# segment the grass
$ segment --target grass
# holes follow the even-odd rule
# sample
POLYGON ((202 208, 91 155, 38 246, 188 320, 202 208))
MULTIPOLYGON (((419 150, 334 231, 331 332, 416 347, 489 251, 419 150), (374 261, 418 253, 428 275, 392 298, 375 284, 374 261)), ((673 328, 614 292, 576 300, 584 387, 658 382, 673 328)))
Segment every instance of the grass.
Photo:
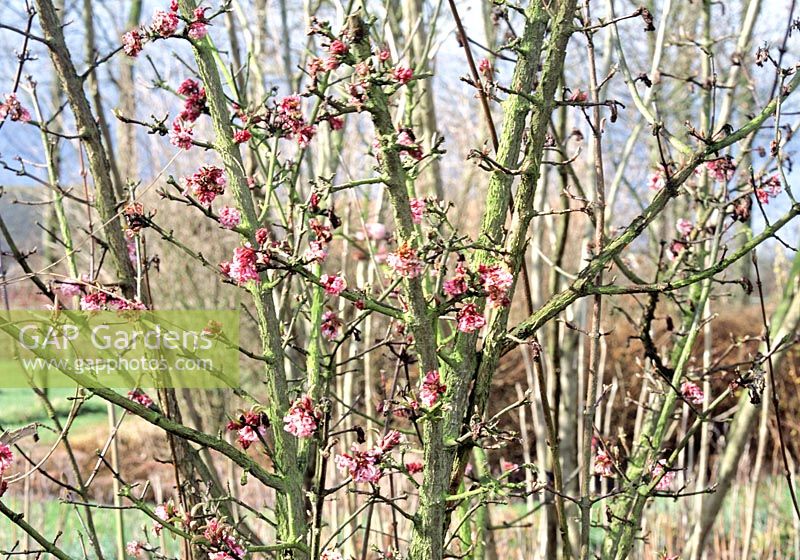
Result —
MULTIPOLYGON (((36 422, 50 425, 50 420, 40 399, 29 389, 0 389, 0 430, 12 430, 36 422)), ((106 405, 98 399, 86 401, 72 425, 75 432, 94 427, 106 421, 106 405)), ((48 395, 58 415, 62 422, 66 419, 73 405, 74 389, 48 389, 48 395)), ((41 429, 40 433, 41 439, 46 442, 55 440, 58 435, 47 429, 41 429)))
MULTIPOLYGON (((71 557, 84 558, 84 548, 91 550, 84 526, 85 513, 76 506, 62 503, 56 500, 34 500, 27 518, 47 539, 53 539, 56 535, 61 534, 57 541, 58 546, 71 557)), ((116 512, 105 509, 95 509, 92 516, 105 558, 115 559, 116 512)), ((141 540, 144 534, 154 535, 150 529, 153 523, 146 515, 137 510, 125 510, 124 515, 125 541, 141 540)), ((5 554, 14 549, 24 549, 26 534, 7 519, 0 518, 0 554, 5 554)), ((164 543, 167 554, 177 554, 178 543, 169 536, 168 532, 164 532, 164 543)), ((3 500, 10 508, 18 512, 23 510, 22 499, 9 496, 3 500)), ((161 544, 156 540, 150 543, 155 547, 161 544)), ((32 541, 31 549, 39 548, 32 541)), ((91 551, 88 557, 95 557, 91 551)))

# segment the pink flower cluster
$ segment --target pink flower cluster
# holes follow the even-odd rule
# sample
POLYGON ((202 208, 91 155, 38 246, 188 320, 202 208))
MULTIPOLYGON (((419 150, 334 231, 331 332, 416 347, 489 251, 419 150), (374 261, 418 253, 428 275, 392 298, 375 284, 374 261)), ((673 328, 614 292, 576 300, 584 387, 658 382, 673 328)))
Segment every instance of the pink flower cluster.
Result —
POLYGON ((614 477, 616 473, 613 459, 603 447, 597 450, 594 461, 593 472, 598 475, 605 477, 614 477))
POLYGON ((676 474, 673 470, 666 470, 666 463, 663 459, 652 465, 650 472, 652 480, 659 479, 655 489, 662 492, 670 490, 676 474))
POLYGON ((203 166, 194 174, 182 180, 184 187, 184 194, 192 194, 203 206, 210 206, 216 197, 223 194, 226 186, 226 180, 222 169, 215 166, 203 166))
POLYGON ((330 55, 324 62, 324 68, 327 70, 334 70, 340 66, 349 51, 349 47, 346 43, 339 39, 334 39, 327 48, 330 55))
POLYGON ((337 296, 347 289, 347 285, 346 281, 342 276, 324 274, 319 278, 326 294, 330 295, 337 296))
POLYGON ((691 234, 694 229, 693 223, 689 220, 684 218, 679 218, 676 223, 676 228, 682 237, 686 238, 691 234))
POLYGON ((323 314, 320 329, 324 337, 329 340, 334 340, 338 335, 343 323, 333 311, 327 311, 323 314))
POLYGON ((83 296, 80 301, 80 308, 85 311, 101 311, 105 310, 120 311, 130 311, 145 310, 146 306, 143 303, 119 298, 105 292, 100 291, 96 291, 83 296))
MULTIPOLYGON (((154 510, 154 515, 160 520, 165 523, 171 523, 181 517, 180 512, 175 506, 171 499, 170 501, 158 505, 154 510)), ((163 528, 162 523, 154 522, 153 528, 156 535, 160 535, 163 528)))
POLYGON ((325 549, 320 556, 320 560, 345 560, 340 552, 330 549, 325 549))
POLYGON ((264 436, 269 423, 267 416, 262 412, 255 410, 251 410, 241 414, 237 419, 229 421, 226 426, 227 430, 237 432, 237 443, 245 450, 249 448, 252 444, 258 442, 260 438, 264 436))
POLYGON ((167 11, 158 9, 154 13, 151 21, 150 28, 153 33, 163 38, 165 38, 173 36, 177 30, 179 23, 179 19, 177 13, 173 10, 167 11))
POLYGON ((648 188, 652 191, 660 191, 664 187, 666 183, 664 174, 661 172, 652 172, 648 178, 648 188))
POLYGON ((468 271, 463 261, 459 261, 456 266, 453 277, 443 283, 443 290, 449 297, 456 297, 465 293, 468 291, 468 271))
POLYGON ((715 181, 722 182, 727 182, 732 178, 736 170, 736 166, 732 159, 728 156, 714 160, 705 163, 705 168, 709 174, 715 181))
POLYGON ((762 186, 755 189, 755 193, 761 204, 769 204, 769 200, 778 196, 782 191, 782 186, 780 178, 778 174, 774 174, 767 179, 762 181, 762 186))
POLYGON ((232 527, 217 518, 211 518, 206 525, 203 532, 203 536, 207 542, 207 546, 215 551, 209 554, 209 558, 213 560, 232 560, 244 558, 246 551, 237 541, 234 535, 232 527))
MULTIPOLYGON (((397 138, 397 144, 402 147, 402 153, 417 161, 421 160, 423 156, 423 152, 413 132, 410 128, 404 128, 399 131, 397 138)), ((421 223, 422 215, 425 209, 425 199, 412 199, 412 213, 416 213, 414 216, 415 223, 421 223), (418 208, 415 210, 415 203, 418 208)))
POLYGON ((207 28, 208 22, 205 17, 205 11, 209 8, 197 7, 193 13, 193 20, 189 24, 187 28, 187 35, 193 40, 198 41, 204 38, 207 34, 207 28))
POLYGON ((693 404, 702 404, 705 399, 704 393, 698 385, 690 381, 687 380, 682 382, 680 389, 682 395, 687 401, 693 404))
POLYGON ((491 79, 493 71, 491 62, 486 58, 479 60, 478 69, 481 74, 488 79, 491 79))
POLYGON ((177 93, 185 97, 184 106, 182 111, 178 117, 182 121, 191 123, 197 120, 203 113, 207 111, 207 102, 205 89, 196 81, 190 78, 186 78, 177 89, 177 93))
POLYGON ((468 303, 459 310, 456 317, 458 330, 465 333, 471 333, 480 329, 486 325, 486 319, 477 309, 476 305, 472 303, 468 303))
POLYGON ((122 35, 122 44, 124 53, 131 57, 136 57, 143 49, 143 35, 139 29, 134 29, 122 35))
POLYGON ((13 453, 9 445, 0 442, 0 478, 2 478, 3 474, 11 468, 13 461, 13 453))
POLYGON ((242 130, 238 130, 234 132, 233 139, 236 144, 240 144, 248 142, 252 138, 252 134, 248 130, 244 129, 242 130))
MULTIPOLYGON (((507 294, 513 282, 513 276, 505 265, 498 264, 488 265, 483 264, 478 266, 477 280, 473 285, 474 290, 482 290, 493 307, 505 307, 511 304, 507 294)), ((449 297, 456 297, 467 293, 470 287, 470 272, 461 259, 456 266, 453 277, 444 282, 443 290, 449 297)))
POLYGON ((241 213, 233 207, 225 206, 219 210, 219 224, 225 229, 233 230, 241 224, 241 213))
POLYGON ((287 138, 296 138, 300 148, 307 147, 316 132, 316 127, 306 122, 301 109, 301 98, 297 95, 292 95, 282 99, 276 110, 276 123, 287 138))
POLYGON ((439 371, 433 370, 427 373, 424 378, 419 393, 419 402, 426 408, 431 408, 436 405, 441 395, 445 394, 447 387, 441 381, 439 371))
POLYGON ((356 483, 363 482, 374 484, 379 482, 383 474, 382 462, 386 455, 392 451, 402 440, 402 435, 393 429, 385 435, 377 445, 365 450, 361 450, 354 444, 351 449, 351 453, 336 455, 335 462, 340 471, 346 471, 356 483))
POLYGON ((494 264, 496 265, 480 265, 478 271, 481 284, 491 305, 495 307, 504 307, 511 304, 506 294, 513 283, 513 276, 505 266, 494 264))
POLYGON ((9 93, 5 95, 5 100, 0 105, 0 121, 4 120, 8 117, 11 121, 28 122, 32 119, 30 113, 25 107, 22 106, 15 93, 9 93))
POLYGON ((413 79, 413 71, 411 68, 400 66, 396 66, 392 71, 391 76, 394 81, 400 84, 406 84, 413 79))
POLYGON ((237 247, 234 251, 233 260, 220 263, 220 268, 223 273, 241 286, 252 280, 256 281, 260 279, 257 267, 258 261, 258 253, 248 244, 241 247, 237 247))
POLYGON ((69 298, 77 296, 81 294, 81 286, 79 283, 71 281, 61 282, 62 283, 57 284, 57 289, 62 296, 66 298, 69 298))
POLYGON ((387 264, 396 272, 402 276, 408 278, 415 278, 421 275, 423 268, 423 263, 419 258, 415 249, 405 242, 400 245, 396 251, 387 255, 387 264))
POLYGON ((314 435, 318 428, 318 422, 321 416, 308 395, 304 395, 296 400, 292 404, 289 410, 283 419, 285 425, 284 430, 299 438, 308 438, 314 435))
POLYGON ((144 543, 137 541, 129 541, 126 545, 126 551, 127 555, 136 558, 142 558, 144 551, 144 543))
POLYGON ((412 217, 412 221, 416 224, 421 224, 426 208, 426 203, 425 199, 421 198, 410 198, 410 205, 412 217))
POLYGON ((177 117, 172 124, 172 128, 169 133, 170 143, 177 148, 184 150, 189 150, 193 145, 193 128, 177 117))
POLYGON ((144 392, 138 389, 134 389, 129 391, 127 395, 128 399, 141 405, 148 408, 152 407, 154 405, 154 401, 144 392))

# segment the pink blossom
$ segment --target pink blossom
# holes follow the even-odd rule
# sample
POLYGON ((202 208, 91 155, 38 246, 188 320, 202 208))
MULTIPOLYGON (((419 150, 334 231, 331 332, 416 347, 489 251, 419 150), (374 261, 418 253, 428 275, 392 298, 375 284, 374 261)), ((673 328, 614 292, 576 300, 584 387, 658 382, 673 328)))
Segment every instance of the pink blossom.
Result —
POLYGON ((504 307, 510 304, 507 293, 513 283, 513 276, 504 265, 480 265, 478 271, 483 289, 486 291, 488 299, 492 306, 497 307, 504 307))
MULTIPOLYGON (((403 153, 418 161, 422 159, 423 153, 421 148, 417 142, 412 130, 407 128, 400 130, 397 139, 397 144, 403 147, 403 153)), ((423 205, 420 212, 424 211, 424 199, 411 199, 414 200, 421 200, 423 205)), ((420 221, 421 219, 421 213, 420 215, 420 221)))
POLYGON ((209 554, 209 560, 235 560, 233 556, 231 556, 228 552, 222 551, 217 551, 209 554))
POLYGON ((682 253, 687 249, 687 244, 679 240, 673 240, 668 247, 669 251, 669 255, 672 260, 674 260, 682 253))
POLYGON ((371 222, 364 225, 364 230, 368 239, 373 240, 381 240, 386 239, 387 234, 387 230, 386 226, 382 223, 376 222, 371 222))
POLYGON ((501 470, 505 472, 512 472, 518 469, 519 465, 510 461, 506 460, 505 458, 501 458, 500 463, 501 470))
POLYGON ((229 431, 235 431, 237 434, 237 442, 242 448, 246 450, 254 443, 258 442, 266 433, 269 422, 265 414, 255 409, 252 409, 239 415, 239 417, 228 422, 225 428, 229 431))
POLYGON ((175 119, 172 125, 172 129, 169 134, 170 142, 173 146, 184 150, 188 150, 192 147, 193 129, 187 125, 180 119, 175 119))
POLYGON ((183 109, 178 117, 182 122, 192 123, 198 119, 204 112, 207 112, 206 97, 205 89, 196 81, 190 78, 186 78, 177 89, 177 93, 186 97, 183 109))
POLYGON ((486 319, 478 311, 475 304, 470 303, 463 306, 457 313, 457 327, 459 331, 466 333, 471 333, 480 329, 486 325, 486 319))
POLYGON ((456 297, 467 292, 468 288, 467 279, 467 270, 464 265, 463 261, 459 261, 456 267, 452 278, 444 282, 443 289, 446 294, 451 297, 456 297))
POLYGON ((409 68, 401 66, 396 66, 392 71, 392 79, 397 82, 401 84, 407 84, 413 77, 413 70, 409 68))
POLYGON ((337 296, 348 287, 345 279, 337 275, 332 275, 324 274, 320 277, 320 281, 325 291, 329 295, 337 296))
POLYGON ((256 267, 257 259, 256 252, 249 245, 241 247, 237 247, 234 251, 233 261, 222 263, 221 267, 226 274, 238 284, 243 285, 252 280, 259 280, 259 275, 256 267))
POLYGON ((307 438, 313 436, 318 428, 318 421, 321 415, 316 410, 313 403, 308 395, 304 395, 296 400, 291 406, 289 410, 283 419, 285 425, 283 430, 294 435, 299 438, 307 438))
POLYGON ((222 169, 215 166, 203 166, 196 173, 189 177, 183 179, 184 189, 184 194, 190 193, 197 198, 200 203, 209 207, 217 196, 223 194, 226 184, 226 180, 222 169))
POLYGON ((675 471, 666 471, 666 463, 663 459, 652 465, 650 472, 651 478, 654 480, 658 479, 655 489, 662 492, 670 490, 675 477, 675 471))
POLYGON ((371 68, 370 62, 366 61, 362 61, 355 65, 355 73, 359 76, 363 78, 367 77, 370 74, 371 68))
POLYGON ((122 44, 125 54, 131 57, 136 57, 143 49, 143 37, 141 33, 138 29, 134 29, 122 35, 122 44))
POLYGON ((648 188, 652 191, 658 191, 662 189, 665 185, 665 179, 664 175, 660 172, 651 173, 648 179, 648 188))
POLYGON ((588 93, 579 89, 574 91, 570 97, 568 101, 581 103, 588 101, 588 93))
POLYGON ((109 299, 108 293, 98 291, 82 296, 80 303, 80 309, 87 311, 99 311, 105 309, 109 299))
POLYGON ((241 222, 241 213, 233 207, 226 206, 221 208, 219 214, 219 221, 221 226, 226 229, 233 229, 239 226, 241 222))
POLYGON ((238 130, 234 133, 233 138, 234 142, 238 144, 245 143, 249 141, 252 137, 252 134, 248 130, 244 129, 245 130, 238 130))
POLYGON ((692 233, 694 226, 690 220, 683 218, 677 220, 676 224, 676 228, 679 233, 684 237, 688 237, 692 233))
POLYGON ((311 262, 322 263, 326 260, 328 253, 324 243, 320 241, 309 241, 309 245, 304 254, 304 260, 311 262))
POLYGON ((778 196, 782 190, 782 186, 780 178, 778 174, 774 174, 767 179, 763 181, 761 187, 755 189, 755 193, 761 204, 769 204, 769 200, 778 196))
POLYGON ((327 120, 331 130, 336 131, 343 130, 345 122, 343 117, 329 116, 327 120))
POLYGON ((320 560, 345 560, 340 552, 330 549, 325 549, 320 556, 320 560))
POLYGON ((342 325, 341 321, 333 311, 326 311, 322 317, 322 322, 320 328, 324 337, 329 340, 334 340, 339 335, 339 331, 342 325))
POLYGON ((207 34, 207 24, 200 22, 192 22, 188 27, 188 36, 192 39, 198 41, 204 38, 207 34))
POLYGON ((426 207, 426 203, 425 199, 421 198, 410 198, 410 205, 412 217, 412 221, 416 224, 421 224, 423 217, 426 207))
POLYGON ((735 174, 736 166, 732 159, 728 156, 714 160, 705 163, 705 167, 710 176, 715 180, 719 182, 728 182, 733 176, 735 174))
POLYGON ((698 385, 690 381, 687 380, 682 382, 680 389, 682 395, 687 401, 693 404, 702 404, 705 399, 704 393, 698 385))
POLYGON ((385 62, 390 60, 391 58, 391 54, 389 50, 387 49, 383 49, 378 52, 378 58, 381 62, 385 62))
POLYGON ((10 118, 11 121, 28 122, 32 119, 29 111, 21 105, 15 93, 9 93, 5 95, 5 101, 0 104, 0 121, 10 118))
POLYGON ((348 45, 337 38, 336 40, 332 41, 328 49, 329 52, 333 55, 341 56, 347 53, 349 49, 348 45))
POLYGON ((402 434, 396 430, 390 430, 382 437, 377 447, 381 450, 383 454, 389 453, 402 442, 403 438, 402 434))
POLYGON ((301 109, 301 100, 299 95, 292 95, 286 97, 281 100, 276 109, 276 123, 284 133, 287 138, 296 138, 300 147, 306 147, 316 133, 316 127, 305 122, 301 109))
POLYGON ((407 278, 416 278, 423 272, 423 265, 417 255, 416 250, 404 242, 395 252, 387 254, 387 263, 394 271, 407 278))
POLYGON ((13 453, 9 445, 0 442, 0 477, 12 466, 13 460, 13 453))
POLYGON ((383 474, 383 471, 380 464, 383 457, 383 453, 380 448, 375 447, 365 451, 359 450, 357 446, 353 445, 351 449, 352 453, 347 453, 336 456, 335 463, 339 470, 346 471, 356 483, 365 482, 374 484, 378 483, 383 474))
POLYGON ((445 394, 447 386, 442 384, 440 378, 439 371, 433 370, 426 373, 419 394, 419 399, 422 405, 427 408, 431 408, 436 405, 441 395, 445 394))
POLYGON ((602 447, 597 450, 595 457, 593 470, 595 474, 605 477, 614 477, 616 473, 613 460, 606 450, 602 447))
POLYGON ((174 35, 177 29, 179 22, 178 16, 173 12, 167 12, 163 10, 155 10, 151 24, 153 32, 165 38, 174 35))
POLYGON ((339 57, 335 56, 328 56, 324 61, 324 66, 325 70, 332 71, 336 69, 341 65, 341 61, 339 57))
POLYGON ((264 247, 267 242, 269 238, 269 231, 265 228, 258 228, 255 233, 255 237, 256 241, 260 247, 264 247))
POLYGON ((143 543, 136 541, 129 541, 126 545, 126 553, 130 556, 136 558, 141 558, 144 551, 143 543))
POLYGON ((406 464, 406 468, 409 474, 412 475, 423 471, 423 464, 419 462, 410 462, 406 464))
POLYGON ((205 12, 207 8, 197 7, 194 11, 194 20, 189 24, 187 34, 193 40, 198 41, 204 38, 207 34, 207 21, 205 17, 205 12))
POLYGON ((57 285, 57 288, 62 296, 66 298, 77 296, 81 294, 81 288, 80 284, 73 282, 62 282, 57 285))
POLYGON ((492 63, 486 58, 484 58, 479 61, 478 68, 479 72, 485 77, 490 78, 492 73, 492 63))
POLYGON ((324 64, 322 59, 318 57, 312 57, 307 64, 307 70, 312 79, 315 79, 317 76, 323 69, 324 64))
POLYGON ((144 392, 135 388, 134 390, 129 391, 127 395, 130 400, 148 408, 152 407, 154 405, 154 401, 144 392))

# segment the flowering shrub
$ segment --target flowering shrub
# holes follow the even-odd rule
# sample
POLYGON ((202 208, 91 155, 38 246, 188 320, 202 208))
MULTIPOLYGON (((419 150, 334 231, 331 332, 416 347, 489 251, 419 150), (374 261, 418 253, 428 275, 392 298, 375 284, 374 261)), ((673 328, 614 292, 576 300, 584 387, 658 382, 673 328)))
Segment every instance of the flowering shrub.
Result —
MULTIPOLYGON (((90 382, 75 395, 76 411, 91 399, 102 399, 164 432, 173 479, 155 494, 123 464, 109 465, 121 420, 88 479, 70 446, 70 422, 54 427, 75 473, 47 479, 72 497, 86 535, 84 555, 103 556, 90 483, 100 474, 117 479, 120 520, 137 508, 153 525, 124 527, 116 555, 169 558, 172 538, 186 557, 226 560, 266 557, 300 560, 484 558, 506 550, 490 532, 542 523, 545 555, 618 560, 660 554, 640 533, 652 500, 695 495, 701 516, 686 557, 698 556, 720 504, 705 498, 717 478, 723 497, 756 418, 781 360, 795 342, 798 264, 761 276, 756 250, 794 256, 798 206, 791 189, 791 116, 800 74, 790 63, 791 22, 774 53, 756 44, 749 16, 737 34, 717 3, 660 6, 657 14, 611 2, 602 17, 591 2, 495 4, 486 13, 486 46, 455 3, 285 3, 217 2, 157 1, 151 17, 113 34, 115 47, 104 50, 87 28, 83 56, 64 35, 75 9, 86 12, 81 25, 99 21, 89 2, 58 14, 51 0, 36 0, 16 34, 25 39, 13 81, 0 102, 0 126, 35 132, 41 155, 0 161, 4 170, 47 190, 42 251, 0 223, 5 250, 19 268, 3 285, 33 284, 31 300, 58 319, 77 310, 126 312, 213 305, 242 311, 238 339, 213 320, 200 332, 239 353, 243 384, 210 396, 162 387, 123 392, 90 382), (760 320, 750 337, 719 336, 714 321, 740 288, 756 302, 760 320), (49 53, 61 89, 49 95, 22 71, 49 53), (737 418, 719 449, 703 448, 724 406, 737 418), (714 343, 728 338, 732 348, 719 353, 714 343), (304 38, 294 31, 301 20, 309 25, 304 38)), ((12 511, 4 500, 0 512, 55 557, 70 557, 12 511)), ((0 497, 24 478, 7 476, 14 458, 9 431, 0 442, 0 497)), ((782 459, 790 464, 782 416, 775 408, 782 459)), ((221 378, 229 364, 197 373, 221 378)), ((134 385, 147 388, 148 376, 138 371, 134 385)), ((46 472, 47 458, 30 473, 46 472)))

